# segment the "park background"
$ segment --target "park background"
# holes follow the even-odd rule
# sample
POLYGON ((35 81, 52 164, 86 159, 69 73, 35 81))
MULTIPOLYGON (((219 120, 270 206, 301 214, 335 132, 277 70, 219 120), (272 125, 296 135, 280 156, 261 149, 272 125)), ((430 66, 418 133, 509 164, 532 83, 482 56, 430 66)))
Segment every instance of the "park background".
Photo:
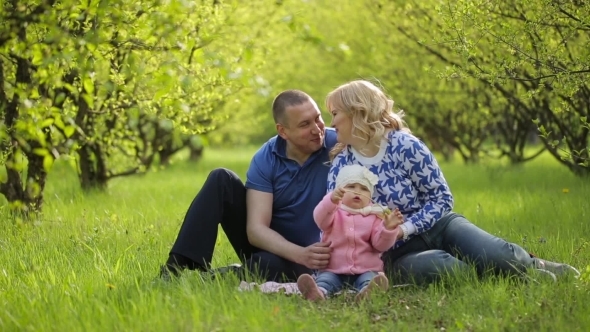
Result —
MULTIPOLYGON (((191 1, 25 1, 13 0, 0 2, 0 263, 0 330, 26 330, 181 330, 185 331, 242 330, 370 330, 399 329, 483 331, 496 330, 586 330, 590 324, 589 202, 590 192, 589 138, 590 88, 590 3, 576 0, 486 1, 313 0, 191 1), (243 179, 251 156, 275 131, 269 105, 280 90, 295 88, 308 92, 318 103, 328 124, 330 120, 323 103, 326 93, 344 82, 359 78, 371 80, 386 90, 412 129, 435 153, 456 200, 455 209, 486 230, 547 259, 566 262, 581 269, 582 278, 554 283, 532 279, 525 283, 493 278, 448 281, 428 287, 393 290, 360 307, 344 296, 323 305, 312 305, 296 297, 237 292, 238 281, 228 278, 205 283, 198 273, 187 273, 178 283, 158 283, 157 274, 176 236, 186 209, 211 169, 222 166, 235 170, 243 179)), ((237 261, 222 232, 213 265, 220 266, 237 261)))

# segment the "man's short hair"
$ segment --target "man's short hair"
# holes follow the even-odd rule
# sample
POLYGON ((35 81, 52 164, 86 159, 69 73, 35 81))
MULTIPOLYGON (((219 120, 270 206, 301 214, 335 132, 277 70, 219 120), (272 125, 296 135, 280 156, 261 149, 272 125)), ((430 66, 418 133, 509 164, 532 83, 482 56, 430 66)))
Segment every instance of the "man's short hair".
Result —
POLYGON ((299 105, 312 100, 310 96, 304 92, 299 90, 287 90, 282 92, 276 96, 273 102, 272 108, 273 112, 273 117, 276 124, 280 123, 284 125, 285 116, 284 116, 286 108, 299 105))

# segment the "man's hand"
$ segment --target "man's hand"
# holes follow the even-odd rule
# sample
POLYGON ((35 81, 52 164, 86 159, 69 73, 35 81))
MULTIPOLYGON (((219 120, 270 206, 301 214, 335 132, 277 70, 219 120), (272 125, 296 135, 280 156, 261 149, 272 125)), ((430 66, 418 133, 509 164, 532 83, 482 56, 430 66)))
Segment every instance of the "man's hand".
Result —
POLYGON ((345 190, 342 188, 338 188, 333 191, 331 196, 331 200, 334 204, 338 204, 342 199, 344 194, 345 194, 345 190))
POLYGON ((330 248, 331 242, 319 242, 311 245, 307 247, 303 247, 298 259, 297 263, 305 266, 310 269, 322 269, 326 268, 329 262, 330 256, 332 249, 330 248))
POLYGON ((387 230, 391 230, 395 229, 399 225, 403 224, 404 220, 403 221, 403 216, 397 207, 395 210, 388 215, 386 217, 383 222, 384 222, 384 226, 387 230))

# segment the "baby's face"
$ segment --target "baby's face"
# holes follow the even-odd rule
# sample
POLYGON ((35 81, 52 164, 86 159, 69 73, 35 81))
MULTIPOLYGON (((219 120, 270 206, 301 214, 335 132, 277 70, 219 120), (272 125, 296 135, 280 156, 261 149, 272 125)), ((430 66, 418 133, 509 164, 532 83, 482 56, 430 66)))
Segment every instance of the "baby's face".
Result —
POLYGON ((342 202, 343 204, 351 208, 358 209, 365 207, 369 205, 371 201, 371 195, 369 190, 366 186, 356 183, 351 183, 344 186, 345 194, 343 195, 342 202))

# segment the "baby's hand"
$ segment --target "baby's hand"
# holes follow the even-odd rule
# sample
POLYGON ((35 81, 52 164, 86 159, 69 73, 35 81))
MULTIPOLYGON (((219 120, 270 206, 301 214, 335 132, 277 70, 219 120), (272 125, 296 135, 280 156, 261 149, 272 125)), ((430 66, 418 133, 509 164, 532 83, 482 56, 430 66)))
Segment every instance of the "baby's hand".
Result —
POLYGON ((397 207, 394 211, 392 211, 389 215, 388 214, 384 220, 384 226, 387 230, 391 230, 395 229, 399 225, 403 224, 404 220, 403 221, 403 216, 397 207))
POLYGON ((341 200, 344 194, 345 194, 345 190, 342 188, 336 188, 332 193, 331 200, 334 204, 338 204, 341 200))

